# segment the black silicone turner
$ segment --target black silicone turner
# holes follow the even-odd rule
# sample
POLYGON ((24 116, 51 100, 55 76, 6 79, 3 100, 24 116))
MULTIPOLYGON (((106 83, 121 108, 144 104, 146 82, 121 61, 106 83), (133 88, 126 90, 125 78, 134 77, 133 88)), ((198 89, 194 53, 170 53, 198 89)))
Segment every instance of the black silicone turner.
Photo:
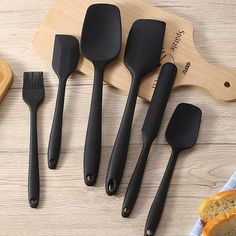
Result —
POLYGON ((188 149, 194 146, 196 142, 198 135, 201 122, 202 113, 199 108, 190 104, 183 103, 178 105, 171 119, 166 132, 166 138, 167 142, 171 145, 172 149, 172 153, 164 175, 157 193, 150 210, 146 224, 145 229, 144 236, 153 236, 158 226, 163 212, 168 190, 179 153, 184 150, 188 149))
POLYGON ((122 177, 127 155, 134 112, 139 89, 140 84, 145 75, 152 71, 157 67, 160 66, 160 59, 163 43, 166 25, 165 22, 153 20, 138 20, 133 25, 130 31, 127 42, 124 61, 126 66, 132 75, 132 79, 130 91, 123 117, 113 149, 106 177, 106 191, 108 195, 114 195, 117 191, 122 177))
POLYGON ((150 149, 153 142, 156 138, 158 134, 162 121, 163 117, 169 98, 176 76, 177 72, 177 68, 174 64, 170 63, 165 63, 162 67, 160 74, 149 108, 142 128, 143 144, 143 148, 131 179, 126 192, 123 204, 122 213, 122 217, 128 217, 132 211, 137 198, 143 177, 144 172, 150 149))
POLYGON ((103 81, 103 77, 105 68, 108 63, 117 57, 120 52, 122 40, 121 27, 121 18, 119 9, 116 6, 108 4, 94 4, 89 7, 86 14, 81 39, 81 48, 83 55, 93 63, 95 72, 94 78, 94 82, 91 105, 86 138, 84 154, 84 178, 86 185, 91 186, 95 184, 97 178, 100 160, 101 151, 102 113, 102 103, 103 81))
POLYGON ((50 169, 55 169, 57 165, 59 158, 61 146, 62 127, 63 119, 63 115, 65 94, 65 90, 68 77, 74 72, 77 66, 79 61, 80 53, 79 43, 77 39, 73 36, 67 35, 56 35, 55 38, 52 66, 59 79, 59 85, 58 89, 57 100, 55 109, 53 122, 50 137, 48 151, 48 165, 50 169))

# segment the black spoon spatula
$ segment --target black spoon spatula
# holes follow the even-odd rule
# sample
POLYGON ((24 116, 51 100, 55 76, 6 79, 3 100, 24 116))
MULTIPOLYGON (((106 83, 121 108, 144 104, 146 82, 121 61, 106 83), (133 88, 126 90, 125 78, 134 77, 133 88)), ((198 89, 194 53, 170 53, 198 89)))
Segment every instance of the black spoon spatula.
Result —
POLYGON ((86 185, 93 186, 96 182, 99 167, 101 151, 101 138, 102 126, 101 122, 102 116, 102 105, 103 77, 106 65, 117 57, 120 53, 122 40, 121 25, 121 18, 119 9, 116 6, 108 4, 94 4, 89 7, 87 11, 83 27, 81 39, 81 49, 84 56, 93 63, 95 72, 94 78, 94 82, 91 105, 86 138, 84 154, 84 178, 86 185))
POLYGON ((135 107, 139 90, 140 84, 144 77, 150 72, 160 65, 160 60, 166 26, 165 22, 153 20, 138 20, 133 25, 130 31, 127 42, 124 61, 126 66, 132 75, 132 79, 130 91, 123 117, 113 149, 106 177, 106 191, 108 195, 114 195, 118 190, 123 173, 127 156, 132 125, 135 107))
POLYGON ((199 108, 190 104, 183 103, 178 105, 171 119, 166 132, 166 138, 167 142, 171 145, 172 149, 172 153, 164 175, 157 193, 150 210, 149 213, 145 228, 144 236, 153 236, 158 226, 163 212, 168 190, 179 153, 184 150, 189 149, 195 145, 198 135, 201 122, 202 113, 199 108))
POLYGON ((66 84, 69 77, 75 70, 78 64, 80 55, 80 49, 78 40, 74 36, 68 35, 56 35, 55 38, 53 57, 52 62, 52 66, 59 79, 59 85, 58 89, 57 100, 55 109, 53 122, 50 137, 48 151, 48 165, 50 169, 55 169, 57 165, 59 158, 61 146, 62 127, 63 119, 63 115, 65 94, 66 84))
POLYGON ((160 74, 149 108, 142 128, 143 144, 143 148, 131 179, 126 192, 123 204, 122 213, 122 217, 128 217, 132 211, 137 198, 143 177, 144 172, 150 149, 152 144, 156 138, 159 132, 163 117, 169 98, 176 76, 177 72, 177 68, 174 64, 170 63, 165 63, 162 67, 160 74))

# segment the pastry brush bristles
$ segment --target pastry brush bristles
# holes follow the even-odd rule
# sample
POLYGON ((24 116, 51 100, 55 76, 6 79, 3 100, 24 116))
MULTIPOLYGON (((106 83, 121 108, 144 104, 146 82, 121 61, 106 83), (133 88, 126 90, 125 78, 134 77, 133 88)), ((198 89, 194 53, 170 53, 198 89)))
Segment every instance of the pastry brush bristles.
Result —
POLYGON ((40 89, 44 87, 43 80, 43 72, 25 72, 24 75, 23 89, 40 89))

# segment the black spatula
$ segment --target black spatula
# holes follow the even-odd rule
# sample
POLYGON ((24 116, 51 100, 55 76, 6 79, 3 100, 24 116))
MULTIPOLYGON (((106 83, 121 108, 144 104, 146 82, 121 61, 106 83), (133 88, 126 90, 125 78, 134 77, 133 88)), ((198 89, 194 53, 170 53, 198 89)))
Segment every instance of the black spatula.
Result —
POLYGON ((116 6, 108 4, 94 4, 88 8, 85 19, 81 39, 81 48, 83 55, 93 63, 95 72, 94 79, 94 84, 91 105, 89 118, 86 138, 84 156, 84 178, 86 185, 91 186, 95 184, 97 178, 100 160, 101 150, 101 131, 102 127, 101 123, 102 113, 102 102, 103 80, 104 71, 107 64, 118 56, 121 49, 122 36, 121 31, 121 22, 120 11, 116 6))
POLYGON ((68 78, 75 70, 78 64, 80 55, 79 43, 77 39, 73 36, 67 35, 56 35, 55 38, 52 66, 59 79, 59 84, 56 104, 54 116, 49 143, 48 152, 48 165, 50 169, 55 169, 57 165, 59 158, 61 146, 62 127, 63 117, 64 103, 66 83, 68 78))
POLYGON ((164 22, 153 20, 138 20, 133 25, 129 34, 125 54, 125 64, 132 75, 132 81, 129 95, 124 113, 117 137, 113 149, 107 174, 106 179, 106 191, 108 195, 114 195, 117 191, 122 177, 127 155, 135 107, 140 84, 144 76, 160 65, 160 59, 163 43, 166 25, 164 22))
POLYGON ((126 192, 123 204, 122 216, 126 218, 130 215, 137 199, 143 176, 146 164, 151 146, 153 142, 156 138, 158 134, 162 121, 163 117, 169 98, 176 76, 177 68, 174 64, 170 63, 165 63, 162 67, 160 74, 149 108, 142 128, 143 144, 143 148, 131 179, 126 192))
POLYGON ((144 236, 153 236, 159 224, 163 211, 169 187, 175 166, 177 161, 178 155, 181 151, 188 149, 194 146, 196 142, 198 136, 201 120, 202 114, 201 110, 197 107, 186 103, 183 103, 178 105, 171 119, 166 132, 166 136, 167 142, 171 145, 172 149, 172 153, 166 170, 157 193, 153 203, 150 210, 146 224, 145 229, 144 236))

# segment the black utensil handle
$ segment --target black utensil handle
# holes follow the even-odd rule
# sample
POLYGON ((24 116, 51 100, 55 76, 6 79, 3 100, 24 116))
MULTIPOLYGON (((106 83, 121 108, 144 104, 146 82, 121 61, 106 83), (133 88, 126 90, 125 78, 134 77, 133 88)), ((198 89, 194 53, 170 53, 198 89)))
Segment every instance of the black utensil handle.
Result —
POLYGON ((28 197, 29 203, 32 208, 36 208, 37 207, 39 202, 40 188, 39 172, 38 159, 38 153, 37 132, 37 114, 36 109, 31 109, 30 114, 30 143, 29 162, 28 183, 28 197))
POLYGON ((117 191, 119 187, 123 173, 125 165, 127 155, 128 151, 130 137, 133 119, 135 107, 139 90, 140 80, 138 79, 133 79, 132 82, 129 96, 127 102, 123 117, 121 123, 115 143, 113 149, 107 173, 106 180, 106 191, 109 196, 114 195, 117 191))
POLYGON ((65 96, 66 80, 60 80, 59 83, 57 98, 54 115, 53 123, 52 125, 50 137, 48 151, 48 167, 51 169, 56 169, 59 158, 61 146, 62 128, 63 118, 64 102, 65 96))
POLYGON ((145 139, 149 142, 153 142, 156 138, 158 134, 163 118, 164 113, 174 84, 177 72, 177 68, 174 64, 170 63, 167 63, 162 66, 159 78, 155 89, 152 98, 142 129, 142 132, 145 139))
POLYGON ((95 67, 95 72, 93 90, 89 118, 86 139, 85 143, 84 158, 84 178, 85 184, 89 186, 93 186, 96 182, 99 168, 101 152, 101 143, 102 121, 102 103, 103 83, 104 65, 97 64, 95 67))
POLYGON ((148 145, 144 144, 143 148, 136 166, 128 186, 125 196, 122 209, 122 216, 125 218, 129 217, 129 216, 131 213, 135 204, 139 192, 143 177, 146 164, 150 150, 151 145, 148 145))
POLYGON ((179 152, 174 151, 173 150, 165 172, 160 185, 157 193, 151 207, 146 223, 145 229, 144 236, 150 236, 154 235, 157 228, 160 222, 161 218, 164 208, 167 195, 169 187, 174 170, 176 164, 178 153, 179 152))

